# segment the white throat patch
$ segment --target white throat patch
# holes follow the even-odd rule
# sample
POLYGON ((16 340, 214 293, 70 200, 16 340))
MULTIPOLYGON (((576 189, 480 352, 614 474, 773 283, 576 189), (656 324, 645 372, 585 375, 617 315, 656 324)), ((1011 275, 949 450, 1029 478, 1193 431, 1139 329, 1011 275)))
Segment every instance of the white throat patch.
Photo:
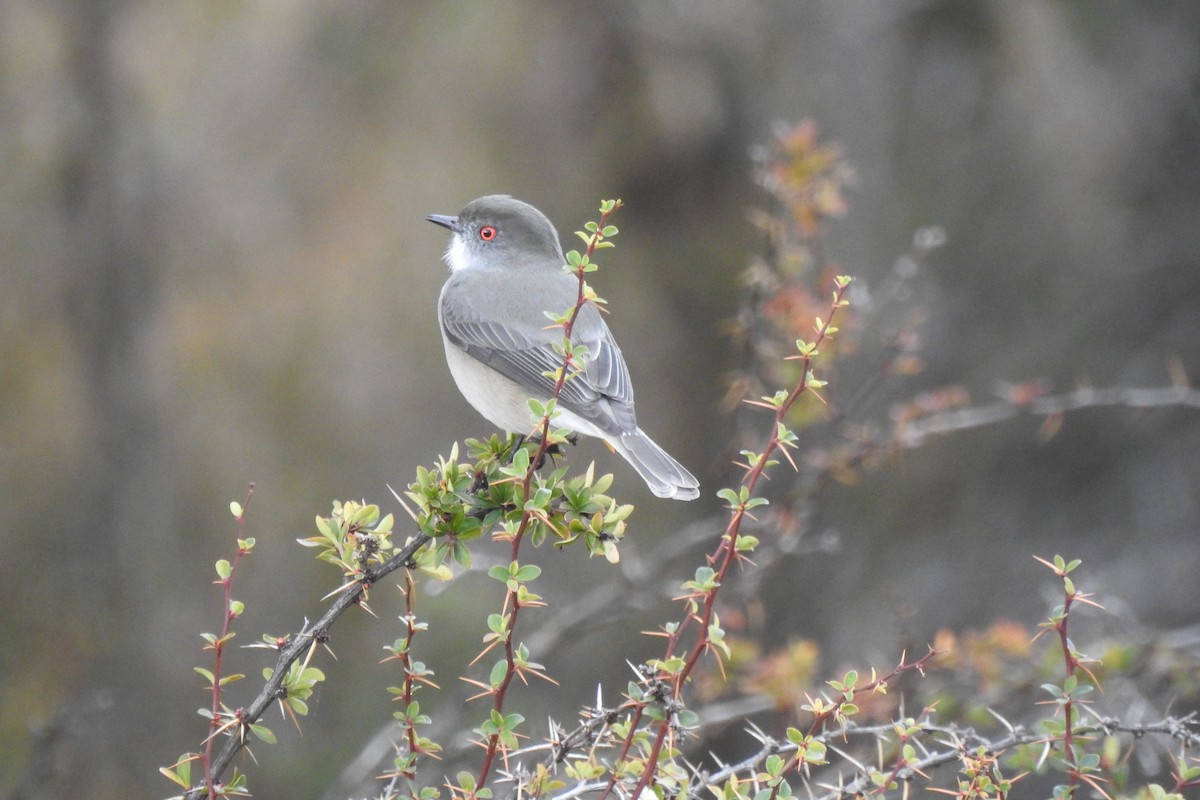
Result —
POLYGON ((451 238, 450 244, 443 257, 443 258, 453 273, 469 268, 472 264, 472 260, 466 244, 462 237, 458 234, 454 234, 451 238))

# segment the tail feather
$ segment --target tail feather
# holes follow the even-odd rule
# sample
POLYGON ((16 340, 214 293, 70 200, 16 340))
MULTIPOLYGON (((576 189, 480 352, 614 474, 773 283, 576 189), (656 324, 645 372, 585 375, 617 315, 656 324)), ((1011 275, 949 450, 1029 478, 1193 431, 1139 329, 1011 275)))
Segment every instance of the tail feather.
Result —
POLYGON ((619 454, 633 466, 653 493, 659 497, 691 501, 699 496, 699 483, 692 474, 651 439, 640 428, 631 433, 609 440, 619 454))

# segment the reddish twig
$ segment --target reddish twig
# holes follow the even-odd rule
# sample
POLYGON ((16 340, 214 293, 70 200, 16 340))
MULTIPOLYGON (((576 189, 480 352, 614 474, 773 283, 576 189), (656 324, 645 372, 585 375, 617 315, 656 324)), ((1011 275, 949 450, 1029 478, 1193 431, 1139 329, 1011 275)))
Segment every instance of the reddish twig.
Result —
MULTIPOLYGON (((791 445, 783 438, 788 413, 799 398, 822 384, 813 377, 812 361, 820 346, 836 330, 831 324, 839 309, 844 307, 849 280, 838 280, 828 319, 816 321, 814 342, 800 348, 799 355, 792 357, 802 363, 801 377, 787 394, 773 403, 752 403, 774 409, 773 425, 762 453, 745 466, 746 472, 741 482, 743 489, 736 502, 731 504, 731 516, 717 547, 705 560, 714 575, 705 588, 697 588, 684 598, 689 605, 688 613, 666 632, 667 642, 661 662, 675 658, 685 634, 694 623, 697 627, 694 644, 680 669, 669 672, 660 668, 654 679, 669 686, 672 700, 678 701, 686 682, 703 654, 712 648, 709 633, 720 588, 725 581, 731 566, 738 558, 737 543, 742 524, 754 506, 754 493, 768 466, 775 464, 771 457, 781 451, 791 460, 785 449, 791 445)), ((657 732, 637 784, 629 796, 639 798, 651 780, 663 748, 672 730, 672 714, 657 725, 657 732)), ((628 752, 637 728, 632 725, 622 745, 622 757, 628 752)), ((618 773, 614 770, 600 799, 606 800, 615 786, 618 773)))
POLYGON ((233 609, 232 589, 238 567, 249 550, 244 543, 245 511, 256 487, 250 483, 244 500, 236 515, 238 548, 227 574, 219 577, 216 583, 223 587, 223 618, 220 635, 204 647, 214 651, 214 662, 211 685, 210 734, 206 737, 202 761, 208 797, 212 800, 216 797, 213 768, 213 753, 218 734, 224 726, 221 721, 222 707, 221 699, 223 658, 225 646, 231 638, 232 623, 238 616, 233 609))
MULTIPOLYGON (((564 341, 567 347, 552 390, 551 401, 556 403, 567 381, 578 366, 569 347, 575 322, 584 305, 590 301, 585 290, 585 269, 596 249, 605 238, 603 233, 610 215, 622 206, 621 200, 616 200, 610 207, 602 208, 598 224, 588 242, 584 256, 574 270, 577 281, 576 303, 562 324, 564 341)), ((513 642, 518 615, 523 606, 516 590, 509 588, 506 592, 503 607, 508 613, 508 623, 503 647, 506 666, 505 675, 498 685, 489 691, 493 697, 493 712, 502 714, 508 689, 517 671, 513 642)), ((539 424, 541 432, 539 445, 522 480, 522 506, 532 497, 533 481, 538 469, 545 459, 552 444, 550 433, 551 415, 545 414, 539 424)), ((476 779, 476 788, 483 787, 491 771, 500 743, 500 733, 493 733, 486 738, 484 758, 476 779)), ((517 562, 522 539, 537 516, 532 510, 525 510, 511 541, 511 562, 517 562)))

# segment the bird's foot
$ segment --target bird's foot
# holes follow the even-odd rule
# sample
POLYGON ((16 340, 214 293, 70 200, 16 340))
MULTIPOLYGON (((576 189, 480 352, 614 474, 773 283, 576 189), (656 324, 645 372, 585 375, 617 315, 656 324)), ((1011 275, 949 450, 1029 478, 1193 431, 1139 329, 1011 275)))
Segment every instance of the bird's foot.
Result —
MULTIPOLYGON (((509 455, 509 464, 518 450, 527 443, 540 445, 542 441, 541 435, 536 434, 531 435, 518 435, 509 455)), ((535 469, 540 470, 545 464, 546 459, 564 455, 564 451, 560 443, 554 443, 547 446, 536 464, 535 469)), ((573 446, 578 443, 579 435, 572 431, 566 437, 566 442, 573 446)))

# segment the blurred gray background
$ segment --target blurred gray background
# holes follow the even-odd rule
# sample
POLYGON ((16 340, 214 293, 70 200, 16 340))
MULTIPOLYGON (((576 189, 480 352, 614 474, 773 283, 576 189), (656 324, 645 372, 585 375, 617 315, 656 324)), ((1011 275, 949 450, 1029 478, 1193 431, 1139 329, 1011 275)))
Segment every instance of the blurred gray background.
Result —
MULTIPOLYGON (((463 438, 491 432, 452 387, 434 326, 446 233, 422 220, 488 192, 508 192, 546 210, 567 240, 605 196, 624 198, 617 249, 604 254, 598 285, 636 382, 641 424, 701 478, 706 495, 692 505, 659 501, 594 442, 569 455, 617 472, 616 495, 638 506, 625 550, 632 558, 682 529, 716 523, 732 423, 717 407, 735 351, 718 330, 741 301, 740 272, 764 244, 746 216, 766 199, 752 179, 750 148, 770 140, 773 123, 811 118, 842 147, 858 173, 847 217, 833 226, 826 253, 868 289, 886 278, 920 226, 941 225, 949 239, 921 271, 925 371, 882 386, 876 411, 942 384, 961 384, 984 403, 1000 383, 1044 379, 1052 386, 1166 386, 1172 358, 1194 379, 1200 371, 1200 5, 1191 0, 1127 2, 904 0, 692 0, 510 3, 10 0, 0 5, 0 792, 9 792, 31 756, 30 728, 102 691, 112 706, 78 720, 53 793, 94 798, 171 795, 157 770, 203 738, 200 637, 221 622, 211 562, 231 555, 236 532, 227 505, 256 483, 246 533, 259 539, 235 592, 249 604, 238 644, 296 629, 337 579, 294 543, 335 498, 367 498, 397 511, 387 492, 463 438)), ((940 626, 968 626, 1007 616, 1030 623, 1045 612, 1047 574, 1030 556, 1078 556, 1114 616, 1162 628, 1195 623, 1200 605, 1200 415, 1170 409, 1082 412, 1046 443, 1030 419, 936 440, 814 500, 813 529, 837 534, 836 551, 781 558, 764 572, 770 638, 814 637, 836 664, 890 664, 902 644, 922 644, 940 626)), ((377 661, 398 633, 391 583, 372 593, 379 620, 359 614, 340 623, 303 738, 272 712, 280 746, 258 745, 249 784, 258 797, 316 797, 393 711, 382 688, 401 679, 377 661)), ((656 652, 636 631, 663 619, 666 600, 629 624, 611 625, 603 607, 552 653, 534 653, 565 686, 551 701, 560 718, 593 699, 597 680, 624 685, 624 660, 656 652)), ((423 655, 452 699, 499 594, 476 573, 445 587, 420 608, 432 624, 423 655)), ((541 553, 551 603, 607 579, 612 568, 572 553, 541 553)), ((245 702, 269 654, 242 649, 232 659, 252 679, 230 689, 230 704, 245 702)), ((665 598, 693 568, 684 561, 661 588, 665 598)))

